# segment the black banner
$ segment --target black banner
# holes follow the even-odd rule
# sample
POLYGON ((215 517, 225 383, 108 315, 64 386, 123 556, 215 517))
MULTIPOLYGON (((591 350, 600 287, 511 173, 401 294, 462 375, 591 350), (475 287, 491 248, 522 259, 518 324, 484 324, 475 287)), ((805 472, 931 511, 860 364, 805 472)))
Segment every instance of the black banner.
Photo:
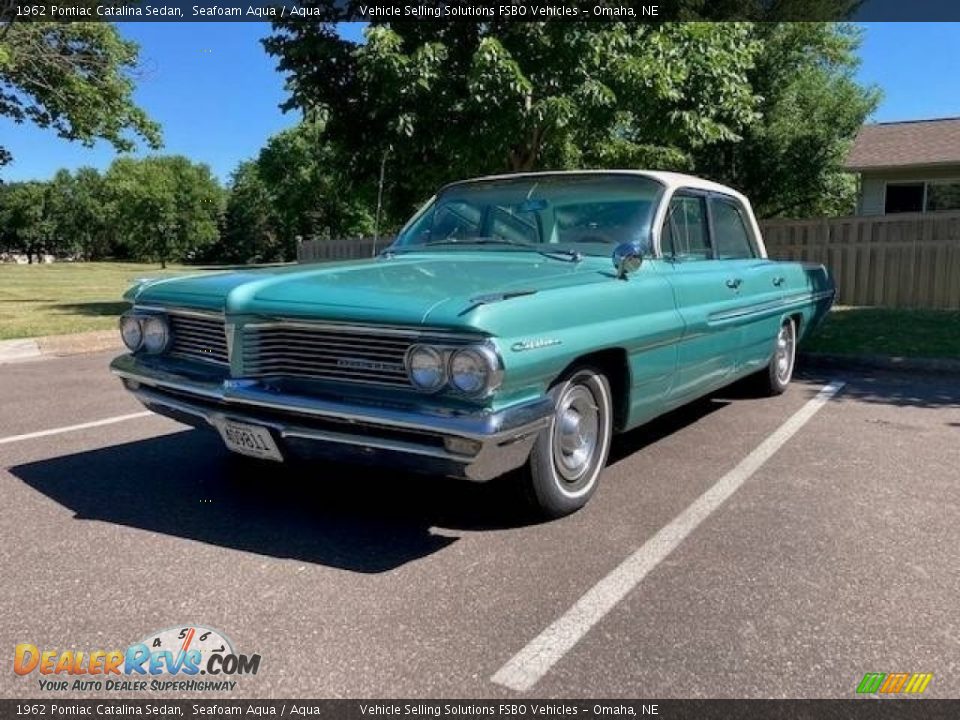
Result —
POLYGON ((960 21, 960 0, 757 0, 585 0, 581 2, 551 2, 543 0, 457 0, 409 2, 394 0, 86 0, 0 0, 0 23, 43 21, 138 21, 180 22, 229 21, 284 21, 325 22, 360 21, 521 21, 621 21, 653 23, 674 20, 728 21, 733 20, 785 21, 828 20, 882 21, 960 21))
POLYGON ((441 718, 455 720, 487 718, 559 718, 587 720, 632 717, 672 720, 719 720, 723 719, 764 720, 925 720, 960 717, 960 700, 895 700, 870 697, 852 700, 472 700, 163 700, 49 700, 0 700, 0 718, 83 718, 100 719, 140 717, 162 718, 267 717, 330 720, 359 720, 372 718, 409 719, 441 718))

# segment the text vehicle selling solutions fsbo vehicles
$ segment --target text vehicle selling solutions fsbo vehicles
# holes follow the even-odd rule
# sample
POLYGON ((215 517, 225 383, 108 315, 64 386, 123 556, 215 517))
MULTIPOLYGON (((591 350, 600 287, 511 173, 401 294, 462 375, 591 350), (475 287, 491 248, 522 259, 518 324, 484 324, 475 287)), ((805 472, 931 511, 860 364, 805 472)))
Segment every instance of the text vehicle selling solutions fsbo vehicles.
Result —
POLYGON ((112 369, 147 408, 192 425, 215 428, 234 452, 277 461, 293 456, 336 458, 484 481, 516 469, 538 511, 556 517, 583 507, 595 489, 615 432, 622 432, 749 375, 766 394, 782 393, 792 377, 797 344, 826 315, 836 290, 823 266, 769 260, 748 200, 728 187, 680 174, 632 171, 521 174, 482 178, 448 185, 419 210, 380 257, 355 261, 222 272, 144 282, 127 292, 133 308, 120 319, 123 340, 131 352, 113 360, 112 369))

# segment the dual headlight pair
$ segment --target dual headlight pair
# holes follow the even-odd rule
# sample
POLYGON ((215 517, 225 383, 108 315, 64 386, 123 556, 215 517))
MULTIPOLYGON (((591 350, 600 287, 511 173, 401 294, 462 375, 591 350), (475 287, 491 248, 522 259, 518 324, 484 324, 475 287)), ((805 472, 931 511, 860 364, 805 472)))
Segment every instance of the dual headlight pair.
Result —
POLYGON ((123 342, 133 353, 142 349, 151 354, 158 354, 163 352, 170 346, 171 334, 169 325, 164 315, 127 313, 120 318, 120 329, 123 342))
POLYGON ((440 391, 445 385, 464 395, 475 397, 482 397, 490 394, 499 386, 502 376, 500 361, 496 352, 489 345, 471 345, 459 348, 454 348, 419 344, 411 347, 406 354, 405 365, 411 383, 419 390, 429 392, 440 391))

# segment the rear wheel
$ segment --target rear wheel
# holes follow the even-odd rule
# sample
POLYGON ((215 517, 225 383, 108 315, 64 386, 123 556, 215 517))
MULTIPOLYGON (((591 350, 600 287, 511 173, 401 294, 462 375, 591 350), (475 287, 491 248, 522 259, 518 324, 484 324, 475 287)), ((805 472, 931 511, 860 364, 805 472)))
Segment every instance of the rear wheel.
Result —
POLYGON ((781 394, 786 390, 792 378, 794 370, 796 357, 796 323, 792 318, 788 318, 781 325, 775 340, 772 358, 768 367, 757 375, 758 388, 766 395, 773 396, 781 394))
POLYGON ((591 367, 581 367, 570 373, 549 391, 556 405, 554 415, 549 426, 542 430, 535 443, 527 466, 525 479, 528 497, 537 512, 545 517, 554 518, 569 514, 584 506, 595 491, 598 478, 607 461, 612 433, 612 402, 609 382, 603 374, 591 367))

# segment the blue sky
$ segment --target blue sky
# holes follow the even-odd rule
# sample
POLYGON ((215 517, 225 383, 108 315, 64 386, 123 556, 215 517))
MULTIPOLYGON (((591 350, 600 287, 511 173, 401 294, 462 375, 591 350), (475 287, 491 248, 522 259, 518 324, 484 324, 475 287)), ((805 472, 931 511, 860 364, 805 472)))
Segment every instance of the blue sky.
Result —
MULTIPOLYGON (((285 97, 282 76, 276 71, 274 60, 266 55, 258 40, 270 33, 269 23, 120 23, 121 34, 140 43, 143 72, 137 84, 136 100, 163 128, 165 146, 161 152, 183 154, 198 162, 206 162, 223 181, 241 160, 254 157, 269 136, 297 122, 296 113, 282 113, 278 107, 285 97)), ((873 120, 882 121, 960 115, 960 23, 878 23, 866 25, 859 80, 882 87, 885 97, 873 120)), ((14 154, 14 163, 0 171, 0 176, 9 181, 50 178, 61 166, 72 170, 85 165, 105 169, 116 155, 111 146, 102 142, 91 148, 61 140, 53 132, 0 119, 0 141, 14 154)), ((361 36, 362 24, 353 23, 342 26, 343 35, 353 38, 361 36)))

